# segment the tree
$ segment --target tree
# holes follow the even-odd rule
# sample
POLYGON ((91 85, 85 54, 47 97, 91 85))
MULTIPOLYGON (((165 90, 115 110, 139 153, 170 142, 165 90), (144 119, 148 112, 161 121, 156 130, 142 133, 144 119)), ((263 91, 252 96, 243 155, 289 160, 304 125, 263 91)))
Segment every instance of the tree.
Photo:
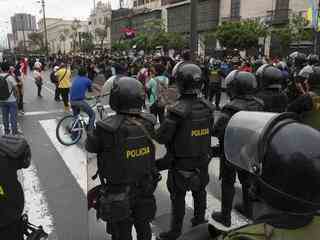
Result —
POLYGON ((75 18, 71 26, 71 28, 72 34, 71 32, 71 37, 73 41, 73 50, 75 54, 76 51, 77 43, 78 35, 78 31, 81 27, 80 20, 76 19, 75 18))
POLYGON ((59 39, 62 43, 63 41, 64 47, 64 53, 66 50, 66 42, 69 37, 70 31, 70 29, 66 28, 64 29, 62 29, 64 30, 60 32, 59 39))
POLYGON ((34 33, 29 33, 28 36, 29 41, 30 39, 30 44, 39 50, 44 50, 44 38, 42 33, 32 32, 34 33))
POLYGON ((268 34, 268 28, 257 20, 253 20, 249 19, 251 20, 247 20, 236 22, 223 22, 222 25, 218 26, 214 33, 216 37, 219 41, 222 46, 231 49, 247 50, 253 48, 258 48, 259 38, 265 38, 268 34))
POLYGON ((188 44, 185 37, 184 37, 179 33, 173 32, 169 32, 167 33, 168 45, 168 49, 182 50, 182 49, 186 48, 188 44))
POLYGON ((92 34, 87 32, 88 33, 82 33, 81 37, 81 41, 80 48, 82 52, 84 52, 88 53, 94 50, 94 47, 93 38, 92 34))

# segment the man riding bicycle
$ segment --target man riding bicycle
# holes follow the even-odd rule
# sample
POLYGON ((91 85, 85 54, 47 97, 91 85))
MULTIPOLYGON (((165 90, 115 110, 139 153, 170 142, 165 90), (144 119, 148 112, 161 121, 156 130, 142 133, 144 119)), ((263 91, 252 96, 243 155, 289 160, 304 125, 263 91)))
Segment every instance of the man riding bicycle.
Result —
POLYGON ((86 96, 86 92, 91 89, 92 85, 92 81, 86 76, 87 72, 85 68, 81 67, 78 72, 78 74, 75 78, 72 83, 70 94, 70 98, 71 106, 73 113, 75 117, 79 115, 81 110, 88 114, 89 118, 89 123, 88 127, 89 129, 93 129, 94 128, 95 118, 95 113, 88 103, 85 100, 86 96))

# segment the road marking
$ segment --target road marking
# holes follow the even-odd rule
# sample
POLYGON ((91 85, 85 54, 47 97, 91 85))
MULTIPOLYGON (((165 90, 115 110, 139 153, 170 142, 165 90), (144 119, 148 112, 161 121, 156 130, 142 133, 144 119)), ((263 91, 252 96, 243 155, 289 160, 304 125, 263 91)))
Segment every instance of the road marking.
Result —
POLYGON ((87 161, 86 154, 79 146, 75 145, 67 147, 63 145, 57 140, 56 136, 56 132, 57 120, 55 119, 50 119, 48 120, 43 120, 39 121, 41 125, 45 131, 53 145, 62 158, 69 169, 71 173, 76 180, 80 187, 83 191, 86 196, 87 193, 87 161))
POLYGON ((26 201, 24 210, 28 215, 31 223, 37 226, 42 225, 45 231, 49 234, 53 232, 55 228, 53 222, 53 217, 50 212, 45 194, 41 187, 40 181, 38 177, 37 170, 33 163, 28 169, 24 169, 20 172, 22 180, 21 182, 23 187, 26 201))
POLYGON ((56 113, 62 113, 65 111, 61 110, 55 110, 51 111, 41 111, 27 112, 23 115, 25 116, 29 116, 44 115, 56 113))

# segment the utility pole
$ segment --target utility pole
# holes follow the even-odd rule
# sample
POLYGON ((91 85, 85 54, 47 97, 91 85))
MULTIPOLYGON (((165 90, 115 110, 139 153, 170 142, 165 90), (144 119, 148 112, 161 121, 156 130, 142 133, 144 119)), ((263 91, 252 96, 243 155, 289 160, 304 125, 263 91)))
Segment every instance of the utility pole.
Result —
POLYGON ((317 8, 316 22, 315 35, 314 53, 317 54, 319 54, 319 41, 320 43, 319 35, 319 16, 320 4, 320 0, 319 0, 317 8))
POLYGON ((41 1, 43 16, 44 31, 45 37, 44 35, 45 39, 45 48, 47 58, 49 56, 48 43, 47 27, 46 22, 45 6, 45 0, 41 0, 41 1))
POLYGON ((27 53, 26 42, 25 29, 26 31, 25 20, 26 20, 28 19, 23 19, 23 15, 21 18, 22 18, 22 22, 20 23, 22 23, 22 27, 23 41, 24 54, 26 55, 27 53))
POLYGON ((197 55, 198 49, 198 34, 197 30, 198 24, 198 0, 191 0, 190 7, 190 12, 191 16, 190 21, 190 45, 192 56, 193 61, 195 60, 197 55))

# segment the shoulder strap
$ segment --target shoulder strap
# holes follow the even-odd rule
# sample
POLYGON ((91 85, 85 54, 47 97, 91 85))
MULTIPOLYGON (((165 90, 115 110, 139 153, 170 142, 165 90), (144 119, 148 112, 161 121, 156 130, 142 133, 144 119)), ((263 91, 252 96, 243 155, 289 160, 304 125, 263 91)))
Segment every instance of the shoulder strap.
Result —
POLYGON ((59 80, 59 85, 60 83, 63 79, 64 79, 66 75, 68 70, 66 68, 66 70, 62 78, 60 79, 59 80))

